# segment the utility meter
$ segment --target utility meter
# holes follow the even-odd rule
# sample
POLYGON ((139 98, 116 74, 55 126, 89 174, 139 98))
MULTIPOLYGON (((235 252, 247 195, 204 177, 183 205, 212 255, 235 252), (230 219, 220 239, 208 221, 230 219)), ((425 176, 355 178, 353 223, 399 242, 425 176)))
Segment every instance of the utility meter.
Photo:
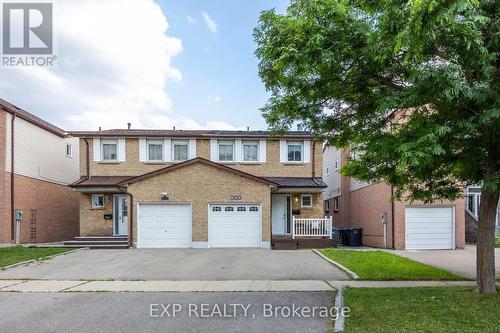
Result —
POLYGON ((15 210, 15 220, 19 221, 22 220, 22 216, 23 214, 21 210, 15 210))
POLYGON ((382 224, 387 224, 387 214, 385 211, 384 213, 380 214, 380 220, 382 224))

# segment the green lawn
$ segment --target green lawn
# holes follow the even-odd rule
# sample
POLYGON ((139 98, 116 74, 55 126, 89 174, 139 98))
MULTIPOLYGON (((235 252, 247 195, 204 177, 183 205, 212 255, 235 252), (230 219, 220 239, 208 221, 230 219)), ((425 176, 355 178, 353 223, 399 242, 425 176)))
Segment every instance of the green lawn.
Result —
POLYGON ((498 234, 496 234, 495 239, 496 243, 495 241, 495 247, 500 248, 500 235, 498 234))
POLYGON ((66 252, 75 249, 67 248, 29 248, 21 246, 14 246, 10 247, 0 248, 0 267, 6 266, 20 262, 33 259, 42 258, 56 254, 66 252))
POLYGON ((500 332, 500 293, 496 296, 483 296, 474 292, 472 287, 416 287, 412 288, 345 288, 344 303, 351 311, 350 316, 345 321, 345 333, 368 332, 372 333, 413 332, 425 333, 444 332, 450 333, 455 332, 500 332))
POLYGON ((441 269, 427 265, 393 254, 382 251, 369 251, 347 250, 330 248, 320 250, 324 255, 355 272, 362 280, 465 280, 465 278, 441 269))

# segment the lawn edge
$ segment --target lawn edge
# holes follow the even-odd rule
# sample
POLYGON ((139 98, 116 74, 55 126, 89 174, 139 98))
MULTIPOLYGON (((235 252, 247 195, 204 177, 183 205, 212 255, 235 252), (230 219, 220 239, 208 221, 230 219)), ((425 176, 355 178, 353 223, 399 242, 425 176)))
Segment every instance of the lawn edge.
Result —
POLYGON ((337 318, 334 323, 334 328, 333 332, 337 333, 339 332, 343 332, 345 327, 345 319, 343 315, 342 314, 342 309, 344 305, 343 298, 343 288, 339 288, 336 294, 334 307, 335 306, 337 310, 337 318))
POLYGON ((51 259, 54 257, 65 255, 69 254, 88 249, 87 247, 83 247, 85 248, 80 248, 64 252, 51 255, 32 259, 16 263, 6 266, 0 267, 1 270, 4 270, 12 268, 19 266, 28 264, 33 262, 38 261, 42 258, 51 259))
POLYGON ((346 267, 335 261, 329 258, 323 254, 318 250, 317 249, 313 249, 312 251, 333 265, 337 267, 343 271, 351 277, 351 279, 355 280, 359 280, 360 278, 357 274, 346 267))

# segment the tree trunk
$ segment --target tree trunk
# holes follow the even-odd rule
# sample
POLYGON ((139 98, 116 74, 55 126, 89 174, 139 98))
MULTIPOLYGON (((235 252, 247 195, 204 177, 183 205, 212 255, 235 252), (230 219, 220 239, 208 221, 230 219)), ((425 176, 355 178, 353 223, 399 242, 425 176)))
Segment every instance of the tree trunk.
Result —
POLYGON ((478 291, 483 294, 496 294, 495 265, 495 254, 494 250, 495 244, 495 227, 497 208, 499 197, 499 191, 492 192, 483 187, 481 197, 477 235, 477 283, 478 291))

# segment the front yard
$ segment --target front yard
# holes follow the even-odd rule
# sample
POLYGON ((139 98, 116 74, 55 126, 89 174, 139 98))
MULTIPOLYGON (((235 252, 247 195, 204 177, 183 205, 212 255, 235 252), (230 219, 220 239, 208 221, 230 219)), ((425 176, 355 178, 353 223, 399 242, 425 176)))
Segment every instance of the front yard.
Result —
POLYGON ((449 332, 500 332, 500 294, 493 296, 484 296, 474 292, 472 287, 416 287, 412 288, 361 288, 355 289, 349 288, 345 289, 345 305, 351 309, 350 317, 346 318, 344 333, 370 332, 374 333, 379 332, 383 333, 400 332, 449 332))
POLYGON ((382 251, 374 250, 363 251, 357 250, 347 250, 330 248, 321 250, 322 254, 348 268, 354 272, 363 280, 465 280, 465 278, 441 269, 427 265, 393 254, 382 251))
POLYGON ((20 246, 13 246, 11 247, 0 248, 0 268, 20 262, 27 261, 27 260, 43 258, 56 254, 74 250, 70 248, 62 248, 58 247, 50 248, 31 248, 20 246))

